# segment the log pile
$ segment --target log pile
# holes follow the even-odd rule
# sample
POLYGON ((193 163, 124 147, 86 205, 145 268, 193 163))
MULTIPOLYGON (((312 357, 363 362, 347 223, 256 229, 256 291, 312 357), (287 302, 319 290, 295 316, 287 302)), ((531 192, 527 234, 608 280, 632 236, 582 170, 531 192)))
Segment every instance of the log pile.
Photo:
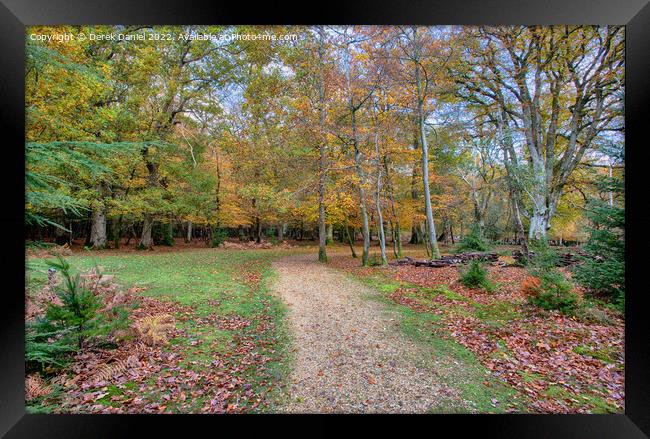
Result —
MULTIPOLYGON (((555 266, 561 267, 570 266, 578 264, 582 260, 572 253, 567 252, 558 255, 558 260, 555 266)), ((525 260, 523 252, 516 250, 511 253, 516 262, 520 264, 524 264, 525 260)), ((535 257, 535 252, 529 250, 529 257, 535 257)))
POLYGON ((473 260, 478 260, 491 263, 498 261, 498 255, 495 253, 479 252, 472 252, 470 253, 466 253, 444 256, 439 259, 431 260, 422 260, 414 259, 408 256, 402 259, 392 262, 391 265, 412 265, 417 267, 421 266, 435 268, 454 266, 461 264, 465 264, 473 260))

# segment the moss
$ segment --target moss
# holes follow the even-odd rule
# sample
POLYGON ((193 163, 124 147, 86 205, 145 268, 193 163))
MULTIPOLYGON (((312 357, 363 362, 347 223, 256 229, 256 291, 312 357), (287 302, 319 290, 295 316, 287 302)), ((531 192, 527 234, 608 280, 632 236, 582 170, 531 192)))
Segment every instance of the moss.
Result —
POLYGON ((597 414, 618 413, 621 411, 618 408, 608 403, 602 397, 591 394, 574 395, 562 387, 553 385, 548 387, 543 393, 544 396, 551 399, 562 400, 570 404, 574 408, 580 408, 586 406, 592 414, 597 414))
POLYGON ((580 345, 582 346, 577 346, 572 350, 578 354, 588 356, 602 361, 608 363, 613 363, 616 361, 615 356, 615 352, 612 348, 604 347, 597 349, 592 346, 580 345))

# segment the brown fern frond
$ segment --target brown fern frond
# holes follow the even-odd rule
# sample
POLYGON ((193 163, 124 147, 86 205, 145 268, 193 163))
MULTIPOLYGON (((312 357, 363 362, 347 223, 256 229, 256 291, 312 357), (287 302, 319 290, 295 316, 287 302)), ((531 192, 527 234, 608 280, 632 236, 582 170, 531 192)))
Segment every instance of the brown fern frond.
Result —
POLYGON ((175 328, 175 318, 169 314, 158 314, 160 315, 147 316, 139 320, 135 323, 134 328, 139 339, 149 346, 152 346, 158 344, 165 344, 168 340, 168 332, 175 328))
POLYGON ((110 363, 106 364, 103 364, 93 376, 94 380, 99 381, 107 381, 118 375, 125 373, 130 368, 138 367, 140 363, 136 355, 132 355, 127 358, 110 363))
POLYGON ((51 391, 51 386, 47 385, 40 376, 36 375, 29 375, 26 379, 25 385, 25 389, 26 399, 29 400, 40 397, 48 395, 51 391))

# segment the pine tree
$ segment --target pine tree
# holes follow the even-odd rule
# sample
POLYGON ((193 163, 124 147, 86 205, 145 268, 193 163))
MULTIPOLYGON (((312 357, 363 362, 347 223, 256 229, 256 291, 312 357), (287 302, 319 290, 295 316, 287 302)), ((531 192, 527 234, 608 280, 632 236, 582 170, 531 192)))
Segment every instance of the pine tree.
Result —
MULTIPOLYGON (((587 214, 593 224, 590 230, 590 237, 585 249, 588 255, 583 264, 578 265, 574 270, 574 279, 585 287, 593 294, 613 300, 622 308, 624 304, 625 290, 625 237, 624 233, 625 219, 624 206, 595 198, 590 200, 587 207, 587 214)), ((624 189, 623 180, 613 177, 602 177, 598 183, 598 187, 601 192, 608 192, 614 194, 622 194, 624 189)))

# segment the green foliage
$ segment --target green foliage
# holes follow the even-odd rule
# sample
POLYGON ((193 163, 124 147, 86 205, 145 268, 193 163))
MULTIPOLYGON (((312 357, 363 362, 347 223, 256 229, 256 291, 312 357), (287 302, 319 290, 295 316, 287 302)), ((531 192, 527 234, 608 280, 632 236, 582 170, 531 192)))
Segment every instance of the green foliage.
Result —
POLYGON ((460 282, 465 286, 469 288, 482 288, 487 292, 491 293, 495 290, 495 286, 487 277, 488 273, 487 269, 482 265, 480 261, 474 260, 470 264, 467 270, 461 273, 460 282))
MULTIPOLYGON (((65 229, 53 219, 60 213, 80 216, 90 208, 90 202, 84 198, 85 192, 75 189, 81 179, 92 181, 109 178, 114 171, 105 163, 111 158, 115 159, 117 153, 123 155, 136 149, 140 144, 131 142, 100 143, 88 142, 60 142, 25 142, 26 171, 25 175, 26 205, 25 218, 26 224, 51 225, 65 229)), ((96 191, 90 191, 93 195, 96 199, 96 191)))
POLYGON ((375 254, 371 254, 368 259, 368 266, 382 266, 384 265, 380 256, 381 255, 375 254))
POLYGON ((534 254, 527 262, 527 266, 529 273, 537 280, 527 287, 528 301, 533 304, 547 310, 558 310, 564 313, 569 313, 573 312, 578 304, 579 297, 573 291, 573 284, 557 269, 558 255, 545 241, 531 241, 529 245, 530 249, 534 254))
POLYGON ((115 307, 108 311, 102 311, 102 302, 100 297, 96 295, 86 286, 81 282, 79 274, 72 276, 70 264, 59 256, 57 261, 49 261, 47 265, 58 270, 64 279, 62 285, 55 290, 62 303, 61 305, 49 304, 43 320, 38 323, 38 328, 34 338, 36 344, 49 334, 57 336, 56 341, 63 347, 75 346, 79 349, 92 342, 98 343, 105 342, 104 338, 108 336, 113 330, 127 328, 128 312, 123 308, 115 307))
POLYGON ((28 414, 47 414, 54 413, 53 408, 61 404, 61 399, 63 395, 63 386, 56 384, 50 384, 50 392, 46 395, 34 398, 25 402, 25 409, 28 414))
POLYGON ((478 225, 474 224, 471 228, 469 233, 463 237, 455 249, 455 253, 461 253, 475 251, 486 251, 490 249, 490 245, 483 236, 478 225))
POLYGON ((526 265, 533 275, 539 272, 544 272, 556 269, 559 258, 557 253, 544 241, 529 241, 529 249, 534 255, 527 261, 526 265))
POLYGON ((174 246, 174 238, 169 224, 156 224, 153 228, 152 232, 152 236, 155 245, 174 246))
POLYGON ((212 237, 211 246, 213 248, 221 246, 225 241, 228 235, 226 229, 222 228, 215 228, 212 233, 212 237))
MULTIPOLYGON (((614 301, 622 311, 624 307, 625 291, 625 245, 624 238, 625 216, 624 207, 612 206, 598 199, 591 199, 587 206, 587 214, 593 224, 590 230, 590 237, 584 249, 588 255, 581 264, 576 266, 573 271, 574 278, 592 294, 614 301)), ((599 189, 603 192, 611 191, 619 194, 623 192, 623 181, 616 179, 604 178, 599 181, 599 189)))
POLYGON ((569 313, 574 310, 578 302, 578 296, 574 293, 572 284, 557 270, 550 270, 546 271, 538 271, 536 276, 539 280, 539 285, 530 287, 530 293, 528 297, 529 302, 541 308, 548 310, 558 310, 564 313, 569 313))
POLYGON ((77 346, 66 336, 70 329, 58 330, 53 330, 49 329, 47 323, 42 320, 37 320, 26 324, 25 341, 25 354, 26 368, 28 372, 36 370, 44 371, 45 367, 64 367, 68 362, 66 356, 70 353, 76 351, 77 346))

